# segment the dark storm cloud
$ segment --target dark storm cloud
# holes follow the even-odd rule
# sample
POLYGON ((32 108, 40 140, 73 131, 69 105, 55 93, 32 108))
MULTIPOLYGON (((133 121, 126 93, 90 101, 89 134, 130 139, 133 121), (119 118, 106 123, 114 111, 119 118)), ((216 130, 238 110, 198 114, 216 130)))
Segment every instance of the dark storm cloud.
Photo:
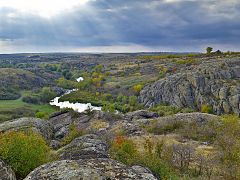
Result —
POLYGON ((210 44, 217 44, 224 47, 227 43, 239 48, 240 42, 240 23, 239 19, 240 15, 240 2, 237 0, 230 0, 227 2, 223 0, 204 0, 200 1, 194 0, 177 0, 173 1, 155 0, 91 0, 86 7, 76 7, 70 11, 66 11, 49 19, 34 15, 20 12, 13 9, 0 9, 0 40, 15 42, 20 45, 49 46, 69 46, 74 47, 99 46, 129 44, 135 44, 150 47, 169 47, 173 49, 183 47, 199 50, 198 48, 210 44))

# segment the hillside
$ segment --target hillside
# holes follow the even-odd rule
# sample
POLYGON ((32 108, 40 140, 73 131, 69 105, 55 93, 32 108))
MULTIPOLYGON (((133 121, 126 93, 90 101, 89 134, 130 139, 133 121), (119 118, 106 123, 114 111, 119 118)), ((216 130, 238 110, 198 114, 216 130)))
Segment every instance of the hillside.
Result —
POLYGON ((214 114, 234 113, 240 115, 239 105, 240 103, 240 60, 236 58, 237 59, 220 59, 214 60, 204 61, 198 65, 193 65, 181 70, 177 73, 164 77, 153 83, 145 87, 140 93, 140 102, 144 103, 144 105, 148 107, 153 106, 159 104, 167 104, 176 106, 181 108, 183 107, 187 107, 199 110, 204 106, 208 106, 214 114))
POLYGON ((236 180, 240 179, 239 169, 240 165, 239 153, 240 145, 240 121, 239 117, 240 107, 240 53, 184 54, 150 54, 141 53, 139 54, 29 54, 1 56, 0 61, 4 67, 0 68, 1 75, 0 79, 2 96, 0 103, 0 176, 7 180, 70 179, 147 179, 152 180, 161 179, 188 180, 211 179, 226 180, 231 179, 236 180), (50 106, 49 102, 56 97, 60 104, 66 104, 62 110, 59 106, 50 106), (79 112, 74 103, 80 106, 82 102, 86 108, 79 112), (87 103, 97 107, 98 111, 92 109, 87 103), (76 81, 80 76, 82 81, 76 81))
POLYGON ((0 80, 0 100, 5 100, 16 99, 20 97, 20 92, 24 90, 29 90, 33 88, 34 87, 35 88, 43 86, 45 82, 45 80, 31 72, 26 70, 21 69, 9 68, 0 68, 0 75, 1 73, 0 80))

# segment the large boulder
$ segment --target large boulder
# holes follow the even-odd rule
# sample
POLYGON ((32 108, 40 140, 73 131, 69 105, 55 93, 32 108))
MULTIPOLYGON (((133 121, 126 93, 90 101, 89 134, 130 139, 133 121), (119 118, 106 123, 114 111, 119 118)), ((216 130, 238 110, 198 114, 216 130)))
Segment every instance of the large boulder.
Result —
POLYGON ((14 172, 11 168, 11 167, 6 164, 5 162, 0 159, 0 179, 3 180, 16 180, 16 177, 14 172))
POLYGON ((9 131, 20 131, 31 130, 40 134, 48 141, 53 137, 53 129, 52 125, 48 121, 36 118, 19 118, 21 119, 17 119, 5 122, 0 124, 0 133, 3 133, 9 131))
POLYGON ((139 101, 145 105, 146 107, 150 107, 157 104, 165 103, 173 105, 181 108, 188 107, 195 109, 201 109, 202 104, 206 104, 212 107, 214 113, 218 114, 227 113, 232 113, 240 114, 240 82, 239 84, 240 76, 240 60, 216 60, 206 61, 201 64, 197 66, 192 66, 189 70, 185 69, 175 74, 170 75, 164 78, 160 79, 152 84, 148 85, 140 92, 139 101))
POLYGON ((58 161, 43 165, 39 167, 29 174, 24 180, 37 180, 41 179, 56 180, 56 179, 61 180, 66 180, 64 179, 73 180, 80 180, 78 179, 87 180, 128 180, 132 179, 141 180, 158 180, 149 170, 137 168, 132 168, 114 160, 105 158, 100 158, 98 159, 93 159, 71 160, 66 160, 58 161))
POLYGON ((67 159, 76 160, 80 159, 99 158, 107 158, 108 156, 108 152, 107 154, 108 148, 108 147, 106 143, 98 139, 97 140, 97 136, 92 134, 88 134, 77 138, 75 139, 69 144, 65 146, 58 150, 58 153, 61 159, 67 159))

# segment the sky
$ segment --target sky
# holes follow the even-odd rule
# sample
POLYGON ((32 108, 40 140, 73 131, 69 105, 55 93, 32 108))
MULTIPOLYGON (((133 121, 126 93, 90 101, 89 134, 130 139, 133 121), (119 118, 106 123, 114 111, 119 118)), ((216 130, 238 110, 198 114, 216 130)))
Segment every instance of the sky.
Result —
POLYGON ((212 46, 214 50, 231 51, 240 51, 240 0, 0 0, 0 53, 37 52, 136 52, 163 51, 186 52, 204 52, 207 46, 212 46))

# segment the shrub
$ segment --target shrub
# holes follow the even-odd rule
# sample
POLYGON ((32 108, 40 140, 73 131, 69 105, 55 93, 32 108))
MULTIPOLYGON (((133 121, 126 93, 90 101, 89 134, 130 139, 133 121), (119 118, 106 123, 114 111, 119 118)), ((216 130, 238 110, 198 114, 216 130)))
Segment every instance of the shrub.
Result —
POLYGON ((211 106, 209 105, 207 105, 205 104, 201 106, 201 112, 204 113, 208 113, 212 114, 213 112, 213 110, 211 106))
POLYGON ((213 143, 216 137, 216 130, 219 125, 218 121, 214 120, 211 120, 205 123, 199 123, 194 121, 192 122, 185 123, 183 127, 179 130, 179 132, 184 138, 191 139, 198 141, 202 141, 210 143, 213 143))
POLYGON ((19 92, 18 93, 16 89, 6 89, 2 87, 0 87, 0 100, 13 100, 17 99, 21 97, 21 94, 19 92))
POLYGON ((128 103, 128 96, 125 96, 121 94, 119 94, 116 99, 117 101, 117 102, 125 104, 128 103))
POLYGON ((142 152, 138 151, 133 141, 122 136, 118 136, 113 142, 110 151, 111 156, 115 159, 119 161, 128 165, 130 165, 137 164, 142 165, 148 168, 156 175, 162 179, 175 179, 175 176, 176 177, 172 171, 168 166, 161 158, 161 153, 163 145, 163 143, 157 143, 156 147, 153 146, 153 142, 149 141, 151 140, 146 140, 146 142, 144 146, 144 152, 142 152))
MULTIPOLYGON (((82 84, 82 82, 80 83, 74 81, 68 80, 62 77, 63 78, 60 78, 56 81, 58 86, 59 86, 66 89, 72 89, 77 87, 79 85, 77 84, 82 84)), ((86 80, 82 81, 85 82, 85 81, 86 80)))
POLYGON ((129 103, 131 106, 135 106, 137 103, 137 97, 135 96, 130 96, 129 99, 129 103))
POLYGON ((221 170, 223 174, 225 179, 240 179, 240 170, 239 172, 240 166, 240 119, 236 116, 233 115, 223 116, 221 125, 217 129, 217 135, 215 143, 219 151, 219 155, 221 166, 221 170))
POLYGON ((143 87, 143 85, 142 84, 138 84, 138 85, 133 86, 133 89, 136 94, 139 94, 143 87))
POLYGON ((168 68, 164 66, 160 66, 159 77, 159 79, 164 78, 169 70, 168 68))
POLYGON ((104 67, 103 64, 99 64, 95 66, 93 70, 93 72, 98 72, 98 73, 102 72, 104 67))
POLYGON ((40 102, 39 97, 35 96, 24 96, 22 99, 23 102, 34 104, 39 104, 40 102))
POLYGON ((48 119, 48 113, 44 112, 36 112, 35 117, 37 118, 44 119, 48 119))
POLYGON ((183 110, 182 108, 180 112, 183 113, 190 113, 195 112, 195 110, 190 108, 183 108, 183 110))
POLYGON ((111 156, 119 161, 124 163, 125 164, 129 165, 134 164, 132 163, 136 161, 136 157, 138 157, 137 150, 134 143, 130 140, 122 136, 118 136, 113 142, 110 150, 111 156))
POLYGON ((103 100, 108 101, 112 101, 113 99, 112 95, 110 94, 103 94, 103 100))
POLYGON ((154 153, 155 154, 150 154, 144 153, 140 158, 139 156, 140 164, 150 169, 153 173, 159 177, 161 177, 161 179, 166 180, 170 179, 172 180, 179 179, 167 164, 167 163, 162 160, 154 153))
POLYGON ((20 179, 24 178, 30 172, 37 167, 49 161, 50 159, 50 149, 47 145, 43 138, 39 135, 35 133, 31 132, 6 132, 8 133, 1 134, 0 137, 0 158, 4 160, 13 168, 16 173, 16 176, 20 179))
POLYGON ((40 95, 42 103, 43 102, 48 102, 56 96, 56 93, 55 92, 51 90, 52 89, 48 87, 44 87, 41 91, 40 95))
POLYGON ((61 145, 65 145, 68 144, 73 140, 78 137, 82 136, 84 133, 84 132, 79 130, 76 126, 77 125, 72 124, 71 126, 70 124, 69 130, 70 130, 68 135, 64 137, 63 142, 62 140, 61 145))
POLYGON ((114 104, 110 103, 107 103, 103 105, 102 110, 102 111, 107 112, 115 112, 115 108, 114 104))
POLYGON ((62 76, 63 75, 65 79, 70 80, 72 78, 72 74, 69 70, 65 70, 62 72, 62 76))
POLYGON ((163 116, 172 115, 177 113, 181 111, 181 109, 177 107, 173 106, 166 105, 162 104, 158 104, 160 105, 153 106, 150 110, 156 112, 161 116, 163 116))

